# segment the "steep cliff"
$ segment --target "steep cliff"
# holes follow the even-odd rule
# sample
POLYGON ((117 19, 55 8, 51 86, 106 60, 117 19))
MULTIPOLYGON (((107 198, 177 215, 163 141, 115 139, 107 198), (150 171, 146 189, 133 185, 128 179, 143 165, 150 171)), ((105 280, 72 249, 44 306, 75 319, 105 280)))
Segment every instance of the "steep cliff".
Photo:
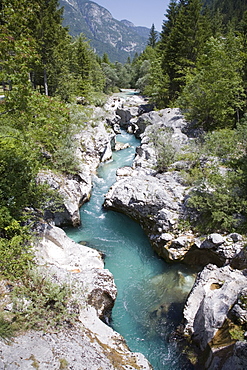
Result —
POLYGON ((78 0, 60 0, 60 5, 64 7, 64 25, 69 26, 69 31, 72 36, 77 36, 82 33, 90 40, 90 44, 95 51, 102 56, 106 52, 109 56, 112 62, 118 61, 125 62, 128 57, 133 57, 137 53, 142 52, 146 46, 149 35, 149 29, 145 27, 137 27, 130 22, 125 20, 121 21, 115 20, 108 10, 92 1, 78 0))

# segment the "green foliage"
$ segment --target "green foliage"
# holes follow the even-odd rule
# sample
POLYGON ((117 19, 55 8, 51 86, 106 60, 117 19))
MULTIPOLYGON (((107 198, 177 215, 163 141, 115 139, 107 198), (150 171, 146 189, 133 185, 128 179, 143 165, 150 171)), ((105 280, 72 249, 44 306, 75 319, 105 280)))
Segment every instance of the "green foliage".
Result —
POLYGON ((215 13, 218 9, 223 16, 223 20, 226 25, 229 21, 236 23, 239 22, 242 18, 243 13, 247 10, 247 4, 246 0, 204 0, 207 6, 211 9, 212 13, 215 13))
POLYGON ((155 49, 148 45, 141 55, 134 60, 132 64, 133 71, 133 75, 132 80, 135 85, 135 87, 139 89, 141 93, 146 93, 150 92, 145 90, 147 89, 148 90, 151 85, 151 75, 153 70, 151 70, 151 66, 154 61, 155 63, 156 57, 156 53, 155 49))
POLYGON ((176 1, 171 1, 167 22, 164 23, 161 38, 160 48, 162 57, 162 66, 164 74, 169 76, 169 100, 172 101, 177 97, 186 82, 185 78, 188 72, 194 68, 199 54, 207 36, 207 31, 204 27, 204 25, 200 0, 192 0, 184 2, 180 1, 177 5, 176 1))
POLYGON ((204 142, 200 147, 200 151, 197 155, 194 164, 186 174, 186 179, 190 185, 194 186, 187 204, 191 209, 196 211, 196 214, 191 212, 191 220, 194 226, 202 232, 223 231, 242 231, 246 228, 247 212, 247 200, 246 191, 247 187, 246 176, 246 140, 246 127, 245 122, 236 130, 224 129, 209 133, 204 138, 204 142))
POLYGON ((27 270, 33 259, 33 255, 31 250, 30 237, 27 227, 22 227, 18 221, 12 217, 9 211, 6 207, 1 207, 0 210, 0 275, 11 280, 20 278, 24 275, 27 270))
POLYGON ((197 69, 193 73, 187 76, 187 83, 178 102, 181 107, 186 110, 186 115, 189 120, 196 120, 207 130, 214 128, 227 127, 232 127, 237 119, 239 119, 241 109, 245 103, 244 98, 241 70, 243 63, 241 56, 241 39, 235 37, 230 34, 228 39, 218 39, 212 38, 208 41, 203 54, 200 59, 197 69))
POLYGON ((66 359, 62 358, 60 359, 59 360, 60 364, 59 368, 60 370, 65 369, 67 369, 69 365, 68 361, 66 359))
POLYGON ((46 96, 35 93, 33 93, 29 100, 28 110, 24 115, 25 122, 29 122, 28 127, 28 136, 38 144, 40 149, 47 151, 52 154, 60 147, 60 143, 68 138, 70 131, 70 127, 69 112, 64 105, 55 98, 46 97, 46 96))
POLYGON ((209 179, 201 183, 201 185, 194 190, 190 197, 187 205, 197 210, 198 214, 194 221, 194 226, 198 229, 205 232, 217 231, 219 232, 239 230, 245 227, 245 223, 243 223, 243 216, 246 217, 247 201, 242 191, 239 181, 240 181, 238 173, 230 172, 226 175, 222 176, 217 173, 211 173, 209 179))
POLYGON ((11 136, 0 136, 0 207, 7 207, 12 215, 18 215, 20 210, 29 205, 35 205, 35 195, 37 187, 35 180, 35 176, 37 172, 37 161, 36 163, 30 149, 22 139, 20 135, 15 138, 11 136))
POLYGON ((148 45, 152 47, 153 48, 155 47, 158 39, 158 33, 155 29, 154 23, 153 25, 152 23, 152 27, 151 27, 148 41, 148 45))
POLYGON ((118 81, 119 79, 115 69, 114 66, 111 65, 107 63, 102 63, 101 65, 103 72, 105 76, 105 85, 104 92, 107 93, 113 92, 114 90, 118 85, 118 81))
POLYGON ((148 134, 149 138, 154 146, 155 151, 156 155, 156 170, 161 172, 165 171, 170 164, 174 162, 175 157, 176 153, 176 149, 173 143, 172 138, 172 132, 168 129, 170 128, 159 128, 157 131, 157 127, 153 127, 149 130, 148 134))
POLYGON ((13 307, 13 311, 15 315, 15 319, 19 325, 23 324, 23 329, 48 330, 53 330, 59 326, 70 325, 74 325, 77 316, 71 311, 78 311, 78 304, 72 299, 71 292, 67 284, 62 284, 64 285, 54 283, 48 278, 39 274, 35 271, 29 271, 26 276, 21 285, 15 286, 12 293, 13 307))
POLYGON ((14 332, 12 327, 11 322, 10 322, 4 318, 2 314, 0 314, 0 338, 6 340, 10 339, 13 335, 14 332))
POLYGON ((217 157, 222 164, 226 165, 230 165, 239 155, 239 147, 238 145, 239 133, 235 130, 227 128, 225 129, 221 129, 216 131, 210 132, 204 137, 203 150, 207 156, 212 156, 217 157))
POLYGON ((245 336, 244 337, 245 332, 242 328, 235 326, 235 327, 229 330, 230 335, 233 340, 239 341, 243 341, 245 336))
POLYGON ((158 109, 163 107, 166 102, 168 103, 168 87, 169 81, 168 76, 162 73, 161 60, 160 58, 154 58, 156 59, 152 60, 147 73, 146 78, 146 84, 144 85, 143 92, 146 95, 150 97, 150 101, 153 102, 158 109))

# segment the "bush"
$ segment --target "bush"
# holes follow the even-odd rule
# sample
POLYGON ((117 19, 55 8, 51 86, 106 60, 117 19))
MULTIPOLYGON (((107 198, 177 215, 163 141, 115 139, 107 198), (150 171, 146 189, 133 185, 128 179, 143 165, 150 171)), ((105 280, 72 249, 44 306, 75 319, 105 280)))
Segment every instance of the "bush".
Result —
POLYGON ((197 211, 197 216, 193 221, 194 227, 195 227, 203 232, 209 232, 216 231, 220 232, 241 231, 245 228, 247 215, 247 200, 241 184, 241 174, 234 171, 228 171, 225 175, 221 175, 217 172, 213 173, 196 188, 191 193, 188 202, 188 206, 197 211))
POLYGON ((60 326, 71 325, 75 324, 76 316, 75 312, 78 312, 78 304, 72 298, 70 288, 65 284, 58 284, 54 283, 47 277, 34 270, 29 270, 21 285, 17 285, 13 290, 12 294, 13 304, 13 311, 15 315, 15 320, 26 329, 45 330, 52 330, 60 326))
POLYGON ((30 236, 28 228, 21 226, 19 222, 11 216, 7 208, 0 208, 0 276, 13 280, 21 278, 25 273, 32 262, 33 258, 32 250, 31 249, 30 236))
POLYGON ((161 172, 166 170, 170 164, 174 162, 176 154, 177 151, 172 139, 172 133, 171 129, 164 127, 160 128, 162 127, 156 128, 158 127, 152 126, 148 132, 149 139, 151 140, 154 146, 155 151, 156 155, 156 170, 161 172))
POLYGON ((5 339, 5 340, 9 339, 13 336, 14 332, 11 322, 10 322, 4 318, 2 314, 0 312, 0 338, 5 339))

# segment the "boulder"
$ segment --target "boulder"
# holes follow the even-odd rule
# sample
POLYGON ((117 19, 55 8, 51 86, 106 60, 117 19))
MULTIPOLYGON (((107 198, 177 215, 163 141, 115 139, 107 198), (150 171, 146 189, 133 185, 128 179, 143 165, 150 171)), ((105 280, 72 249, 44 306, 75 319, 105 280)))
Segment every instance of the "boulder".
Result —
POLYGON ((181 132, 187 127, 187 123, 184 118, 180 109, 178 108, 167 108, 157 111, 151 111, 147 113, 142 114, 135 123, 138 127, 138 129, 135 135, 140 138, 141 136, 144 132, 146 128, 150 125, 158 124, 164 127, 168 127, 172 128, 181 132))
POLYGON ((193 340, 203 352, 208 346, 212 347, 227 346, 235 342, 230 339, 226 342, 227 335, 222 335, 223 328, 226 324, 233 307, 237 302, 240 295, 247 283, 247 277, 245 273, 237 270, 233 270, 230 266, 226 266, 219 268, 217 266, 210 264, 203 269, 198 275, 194 285, 185 305, 184 312, 184 317, 185 321, 184 328, 184 334, 193 340))
POLYGON ((127 108, 119 108, 116 110, 116 114, 120 117, 120 121, 119 123, 122 128, 126 128, 129 126, 131 119, 138 115, 138 107, 129 107, 127 108))
POLYGON ((173 230, 178 220, 180 206, 179 199, 182 201, 183 197, 184 187, 179 185, 176 178, 171 174, 167 173, 158 177, 147 175, 143 172, 134 170, 130 168, 120 169, 117 173, 117 181, 109 190, 105 198, 104 207, 125 213, 130 217, 140 222, 144 229, 153 240, 157 239, 162 233, 173 230))
POLYGON ((44 214, 45 220, 58 226, 69 224, 76 226, 80 225, 80 220, 79 207, 89 199, 92 185, 91 178, 88 174, 80 174, 67 176, 62 174, 55 173, 50 170, 43 170, 38 174, 37 178, 37 182, 41 184, 47 183, 50 188, 57 191, 61 196, 63 200, 62 210, 58 208, 58 209, 54 208, 53 204, 51 209, 47 203, 47 209, 44 214))

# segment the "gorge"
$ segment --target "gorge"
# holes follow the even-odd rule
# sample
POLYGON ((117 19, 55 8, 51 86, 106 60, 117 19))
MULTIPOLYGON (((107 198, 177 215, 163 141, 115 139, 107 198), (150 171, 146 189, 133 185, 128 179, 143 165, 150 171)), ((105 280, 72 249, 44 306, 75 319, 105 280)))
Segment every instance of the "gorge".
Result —
POLYGON ((42 275, 49 276, 55 282, 68 284, 77 303, 69 309, 78 315, 77 325, 52 332, 32 331, 18 336, 11 344, 2 343, 0 365, 8 369, 27 368, 37 364, 43 369, 58 369, 65 363, 72 369, 152 369, 189 369, 198 368, 227 370, 231 366, 242 370, 247 362, 244 353, 246 346, 244 329, 246 321, 246 253, 244 236, 234 233, 226 235, 214 234, 199 236, 178 226, 180 217, 184 215, 188 190, 181 178, 180 169, 187 165, 184 161, 170 163, 169 170, 157 171, 156 166, 157 157, 150 137, 161 137, 179 151, 192 139, 194 134, 178 109, 168 109, 157 111, 138 95, 131 95, 126 91, 110 98, 103 108, 94 107, 92 119, 75 138, 78 143, 77 155, 80 160, 80 170, 76 176, 64 176, 47 171, 40 172, 39 181, 46 181, 51 188, 58 189, 64 200, 64 209, 49 213, 46 221, 36 225, 39 236, 35 244, 36 258, 42 275), (69 219, 74 228, 65 228, 67 236, 60 227, 66 225, 69 219), (200 271, 194 285, 195 273, 200 271), (127 130, 121 132, 120 126, 127 130), (78 210, 82 204, 80 215, 78 210))
POLYGON ((113 308, 111 326, 124 337, 131 350, 143 353, 151 363, 154 369, 183 369, 188 368, 185 359, 178 349, 174 340, 169 342, 169 338, 182 318, 182 309, 186 296, 193 285, 194 277, 190 273, 189 269, 182 265, 174 266, 168 265, 153 252, 148 240, 144 233, 138 224, 122 214, 111 211, 105 211, 102 207, 104 200, 104 195, 115 180, 115 172, 118 167, 131 166, 135 151, 135 147, 140 142, 132 135, 123 132, 117 139, 130 144, 129 148, 113 153, 113 159, 101 165, 98 170, 98 175, 95 179, 91 199, 81 209, 81 216, 82 226, 78 229, 67 230, 67 235, 77 242, 83 241, 88 245, 104 253, 105 257, 105 267, 112 272, 117 288, 117 298, 113 308))

